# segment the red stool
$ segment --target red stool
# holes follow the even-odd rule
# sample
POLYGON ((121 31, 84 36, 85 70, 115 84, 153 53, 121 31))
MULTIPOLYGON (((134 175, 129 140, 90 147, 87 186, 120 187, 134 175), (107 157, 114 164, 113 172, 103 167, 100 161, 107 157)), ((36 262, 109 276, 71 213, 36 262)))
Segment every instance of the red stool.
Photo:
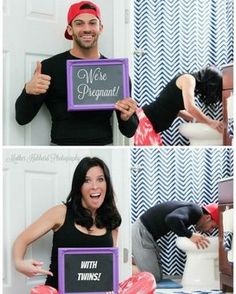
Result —
POLYGON ((119 293, 122 294, 154 294, 155 292, 156 286, 156 282, 154 277, 151 273, 147 272, 141 272, 136 274, 124 281, 119 284, 119 293))
POLYGON ((39 286, 34 286, 36 287, 32 288, 30 294, 59 294, 59 292, 54 288, 50 286, 42 285, 37 285, 39 286))

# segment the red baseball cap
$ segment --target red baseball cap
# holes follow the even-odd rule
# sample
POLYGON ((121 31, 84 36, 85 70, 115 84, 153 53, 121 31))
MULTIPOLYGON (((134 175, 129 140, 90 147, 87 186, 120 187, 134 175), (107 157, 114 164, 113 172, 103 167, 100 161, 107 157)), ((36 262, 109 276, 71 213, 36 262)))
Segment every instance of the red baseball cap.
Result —
POLYGON ((219 224, 219 213, 218 204, 214 203, 209 203, 211 204, 208 204, 202 207, 211 215, 211 217, 217 224, 219 224))
MULTIPOLYGON (((71 5, 69 9, 67 17, 67 21, 68 25, 70 24, 75 17, 79 15, 84 13, 88 13, 93 15, 97 17, 100 21, 101 19, 101 14, 100 9, 97 5, 90 1, 82 1, 71 5), (91 8, 80 9, 85 5, 89 5, 90 7, 91 8)), ((64 35, 66 39, 72 40, 72 38, 68 33, 66 28, 64 35)))

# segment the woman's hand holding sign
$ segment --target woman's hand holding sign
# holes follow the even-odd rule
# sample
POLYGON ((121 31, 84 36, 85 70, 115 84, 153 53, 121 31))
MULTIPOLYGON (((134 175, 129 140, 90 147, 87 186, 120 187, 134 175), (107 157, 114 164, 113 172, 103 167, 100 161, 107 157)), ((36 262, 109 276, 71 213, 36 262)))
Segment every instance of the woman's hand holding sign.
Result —
POLYGON ((46 93, 49 87, 51 78, 49 75, 42 74, 41 72, 42 66, 40 62, 37 62, 36 68, 33 76, 31 80, 27 83, 26 84, 25 89, 27 94, 34 95, 38 95, 46 93))
POLYGON ((125 98, 117 101, 115 105, 115 109, 120 111, 121 112, 121 116, 120 116, 123 121, 125 121, 129 120, 130 117, 136 112, 137 108, 137 104, 135 100, 129 97, 130 98, 125 98))

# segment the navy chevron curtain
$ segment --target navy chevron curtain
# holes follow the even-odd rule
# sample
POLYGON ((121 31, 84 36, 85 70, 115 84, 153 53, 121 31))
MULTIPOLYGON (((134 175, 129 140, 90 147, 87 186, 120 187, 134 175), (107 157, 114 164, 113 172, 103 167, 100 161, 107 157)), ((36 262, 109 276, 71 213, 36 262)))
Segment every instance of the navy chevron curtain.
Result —
MULTIPOLYGON (((233 0, 191 0, 134 0, 134 40, 135 52, 140 52, 134 56, 134 96, 140 107, 154 100, 170 79, 178 73, 195 71, 208 64, 214 64, 220 67, 225 64, 233 62, 233 0)), ((165 145, 187 145, 190 143, 178 133, 178 126, 184 120, 177 118, 170 129, 162 133, 162 137, 165 145)), ((222 119, 222 107, 220 103, 212 107, 207 108, 198 103, 205 113, 213 118, 218 119, 222 119)))
MULTIPOLYGON (((218 187, 217 183, 220 179, 233 176, 233 148, 176 148, 166 147, 164 148, 135 148, 131 149, 131 161, 132 165, 131 182, 131 212, 132 222, 136 220, 142 213, 155 204, 170 200, 189 201, 204 205, 211 202, 218 202, 218 187)), ((161 256, 164 268, 164 274, 169 275, 181 275, 183 271, 185 259, 185 255, 175 247, 176 234, 170 233, 158 242, 162 250, 161 256)))

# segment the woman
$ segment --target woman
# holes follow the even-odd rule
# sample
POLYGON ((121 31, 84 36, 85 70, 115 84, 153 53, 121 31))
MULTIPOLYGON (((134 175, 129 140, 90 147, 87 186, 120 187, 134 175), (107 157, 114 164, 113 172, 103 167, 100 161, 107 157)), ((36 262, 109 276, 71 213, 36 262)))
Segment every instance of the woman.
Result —
MULTIPOLYGON (((44 286, 38 286, 32 289, 31 293, 59 293, 54 289, 58 289, 58 248, 63 247, 69 248, 72 247, 110 247, 117 246, 117 239, 118 229, 121 223, 121 217, 118 211, 115 203, 113 187, 109 170, 105 163, 101 159, 94 157, 85 157, 79 163, 75 170, 73 177, 71 190, 65 203, 53 207, 43 214, 39 219, 20 234, 14 243, 13 249, 13 253, 16 269, 28 277, 32 277, 38 274, 46 274, 47 278, 44 286), (51 257, 51 262, 49 270, 44 269, 42 262, 35 260, 25 260, 24 257, 28 246, 51 230, 53 230, 53 243, 51 257)), ((154 291, 153 276, 148 273, 144 273, 151 284, 150 291, 154 291)), ((120 286, 124 288, 128 284, 123 282, 120 286)), ((144 276, 140 276, 141 278, 140 282, 144 281, 144 276)), ((127 294, 132 293, 127 290, 127 294)))
POLYGON ((57 252, 59 247, 111 247, 117 245, 117 238, 118 228, 121 223, 121 217, 116 207, 114 196, 113 188, 108 168, 103 161, 97 158, 92 158, 86 157, 80 161, 75 170, 73 178, 71 191, 65 203, 56 206, 50 209, 45 213, 34 223, 18 236, 14 244, 13 251, 16 269, 27 276, 31 277, 37 274, 47 274, 46 284, 58 289, 57 262, 57 252), (53 239, 53 243, 51 259, 51 263, 49 271, 43 268, 41 262, 36 260, 24 260, 25 251, 29 245, 51 230, 54 232, 53 239))
POLYGON ((191 74, 186 73, 178 75, 169 82, 161 92, 158 98, 153 102, 148 105, 145 105, 142 109, 138 109, 139 125, 134 137, 134 144, 138 146, 153 145, 162 145, 161 138, 159 132, 163 131, 169 128, 176 117, 179 116, 188 121, 195 121, 207 124, 208 125, 222 134, 224 127, 222 122, 217 120, 212 119, 204 114, 195 104, 195 96, 201 101, 208 106, 222 100, 222 73, 214 66, 208 66, 199 71, 191 74))

